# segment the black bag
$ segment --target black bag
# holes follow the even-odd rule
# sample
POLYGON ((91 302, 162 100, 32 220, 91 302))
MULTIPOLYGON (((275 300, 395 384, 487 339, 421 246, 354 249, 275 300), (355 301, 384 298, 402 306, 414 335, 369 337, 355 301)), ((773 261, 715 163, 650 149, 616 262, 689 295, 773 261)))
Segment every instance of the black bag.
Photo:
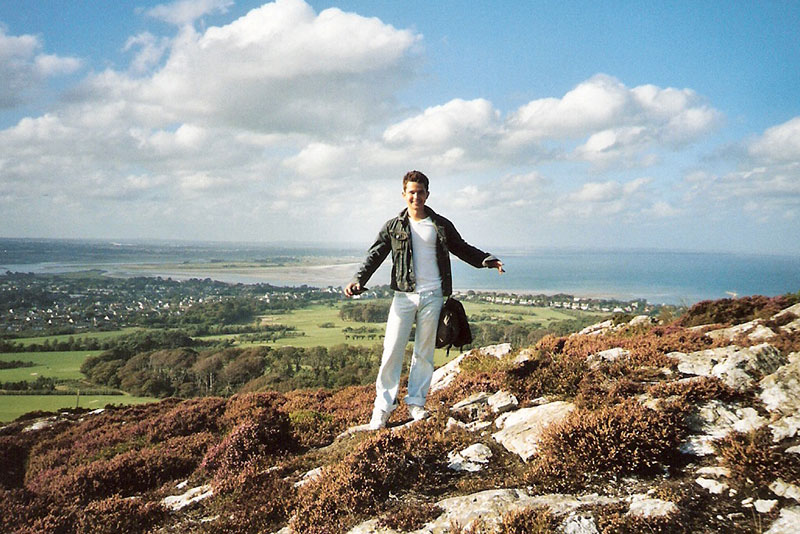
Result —
POLYGON ((449 297, 443 305, 439 319, 436 338, 436 348, 447 348, 448 356, 450 347, 455 346, 462 347, 472 342, 472 336, 467 317, 462 304, 454 298, 449 297))

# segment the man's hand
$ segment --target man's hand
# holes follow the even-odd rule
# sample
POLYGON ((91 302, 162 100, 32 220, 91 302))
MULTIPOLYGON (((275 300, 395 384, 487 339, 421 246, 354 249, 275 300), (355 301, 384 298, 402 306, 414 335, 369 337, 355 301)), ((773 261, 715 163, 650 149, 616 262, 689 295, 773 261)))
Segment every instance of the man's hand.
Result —
POLYGON ((487 263, 487 267, 493 269, 497 269, 499 274, 503 274, 505 272, 503 268, 503 264, 502 261, 498 260, 493 260, 487 263))
POLYGON ((344 288, 344 292, 345 296, 349 298, 355 295, 362 293, 365 289, 357 282, 351 282, 344 288))

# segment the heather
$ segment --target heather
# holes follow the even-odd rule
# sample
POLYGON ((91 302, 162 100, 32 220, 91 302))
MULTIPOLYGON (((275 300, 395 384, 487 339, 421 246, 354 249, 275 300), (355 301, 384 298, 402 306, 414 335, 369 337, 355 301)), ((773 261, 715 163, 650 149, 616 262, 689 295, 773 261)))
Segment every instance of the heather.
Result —
MULTIPOLYGON (((800 454, 789 452, 800 443, 800 436, 777 426, 792 421, 793 412, 783 413, 780 403, 786 396, 800 345, 792 326, 798 315, 776 316, 790 300, 752 299, 747 303, 697 308, 695 316, 714 321, 697 330, 677 321, 626 317, 580 334, 544 336, 533 345, 469 351, 458 360, 452 380, 430 393, 430 418, 410 425, 404 407, 394 412, 387 429, 375 432, 357 428, 368 420, 374 393, 372 385, 280 391, 249 380, 249 391, 227 396, 172 398, 145 405, 37 415, 0 427, 0 531, 12 533, 54 532, 189 533, 343 533, 370 519, 376 527, 406 533, 435 523, 453 533, 489 534, 563 531, 569 520, 591 521, 597 532, 756 532, 755 516, 766 525, 793 506, 792 485, 800 485, 800 454), (517 450, 498 436, 512 427, 523 413, 543 413, 556 406, 564 412, 537 432, 534 450, 517 450), (458 515, 484 495, 516 500, 495 515, 479 519, 458 515), (757 319, 773 330, 768 342, 736 330, 728 340, 711 332, 757 319), (737 428, 705 439, 711 415, 737 420, 737 428), (672 510, 661 515, 635 515, 633 505, 640 501, 672 510), (761 355, 736 368, 712 359, 750 354, 761 355), (746 507, 748 501, 776 500, 775 510, 762 513, 746 507), (170 500, 195 489, 200 498, 177 509, 170 500), (715 487, 701 469, 727 473, 711 481, 726 488, 715 494, 705 488, 715 487), (485 400, 501 394, 514 399, 501 409, 485 400), (703 357, 711 358, 716 374, 701 375, 703 357), (467 450, 482 450, 483 459, 472 459, 467 450), (778 479, 790 489, 773 489, 778 479), (757 361, 766 367, 746 367, 757 361)), ((190 373, 197 363, 190 348, 151 350, 145 365, 133 356, 126 362, 147 367, 158 361, 175 371, 190 373)), ((237 351, 228 348, 219 360, 244 364, 259 350, 237 351)))

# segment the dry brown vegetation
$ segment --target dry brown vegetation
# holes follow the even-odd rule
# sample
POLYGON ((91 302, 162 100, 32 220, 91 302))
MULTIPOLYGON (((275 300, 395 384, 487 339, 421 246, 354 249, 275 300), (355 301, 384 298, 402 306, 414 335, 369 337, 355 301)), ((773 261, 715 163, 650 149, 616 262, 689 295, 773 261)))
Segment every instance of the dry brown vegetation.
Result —
MULTIPOLYGON (((462 361, 462 372, 450 386, 430 397, 431 418, 406 428, 359 434, 336 441, 336 436, 349 427, 368 421, 374 394, 371 386, 326 390, 246 393, 224 398, 169 399, 150 405, 108 408, 102 413, 61 414, 51 426, 23 433, 30 421, 19 421, 0 429, 0 531, 11 533, 230 533, 273 532, 288 524, 294 533, 331 534, 343 532, 367 517, 380 517, 381 524, 404 530, 414 529, 442 514, 433 503, 442 498, 488 488, 529 486, 540 492, 585 489, 622 492, 618 480, 625 477, 653 485, 660 497, 680 505, 682 515, 666 520, 632 518, 618 505, 593 510, 600 532, 693 532, 718 513, 680 472, 687 459, 678 452, 690 406, 711 399, 753 402, 752 394, 736 392, 718 380, 706 377, 677 383, 670 351, 690 352, 715 346, 715 341, 685 327, 705 320, 727 325, 751 317, 768 317, 790 301, 756 298, 743 302, 701 303, 678 322, 668 325, 623 330, 602 336, 547 336, 528 350, 530 357, 524 364, 513 363, 517 352, 500 359, 474 352, 462 361), (445 430, 450 407, 471 393, 504 389, 513 392, 523 405, 543 396, 575 402, 576 410, 546 431, 538 455, 527 465, 491 440, 462 430, 445 430), (495 453, 489 468, 480 474, 458 473, 447 469, 447 453, 481 440, 495 453), (215 495, 187 512, 171 513, 160 504, 164 496, 182 493, 175 485, 186 480, 192 485, 211 484, 215 495), (614 361, 586 362, 589 355, 618 346, 630 352, 614 361), (295 483, 311 468, 322 466, 319 477, 296 488, 295 483), (659 402, 659 410, 646 407, 636 400, 643 393, 659 402)), ((787 445, 774 445, 765 431, 732 435, 718 443, 718 454, 745 495, 748 481, 769 482, 777 476, 800 484, 800 463, 783 453, 787 445)), ((508 513, 497 526, 477 522, 468 527, 452 524, 452 533, 493 534, 554 532, 558 521, 547 509, 528 509, 508 513)), ((782 333, 778 340, 781 351, 800 350, 800 338, 782 333)), ((399 409, 392 422, 403 419, 399 409)))

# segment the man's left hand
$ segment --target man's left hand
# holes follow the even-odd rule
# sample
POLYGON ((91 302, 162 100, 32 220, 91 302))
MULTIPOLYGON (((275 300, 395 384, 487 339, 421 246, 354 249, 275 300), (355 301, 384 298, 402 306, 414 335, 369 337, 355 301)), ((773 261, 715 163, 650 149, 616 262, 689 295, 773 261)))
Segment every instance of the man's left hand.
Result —
POLYGON ((494 269, 497 269, 499 274, 501 274, 505 272, 503 268, 503 264, 502 261, 498 260, 493 260, 487 263, 487 267, 494 269))

